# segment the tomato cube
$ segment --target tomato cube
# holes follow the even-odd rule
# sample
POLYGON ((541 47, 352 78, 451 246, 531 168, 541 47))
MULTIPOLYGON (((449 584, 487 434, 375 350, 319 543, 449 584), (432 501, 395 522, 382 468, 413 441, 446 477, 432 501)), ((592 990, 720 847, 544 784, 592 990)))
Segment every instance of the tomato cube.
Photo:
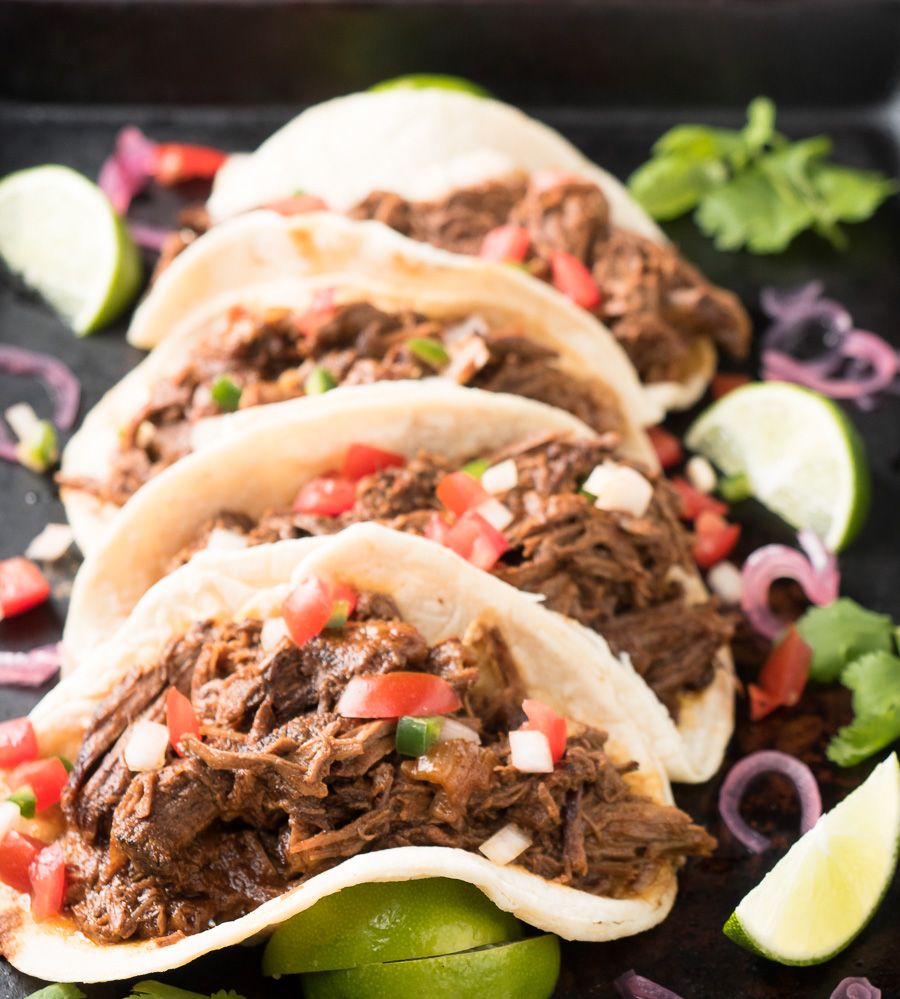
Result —
POLYGON ((577 257, 562 250, 554 250, 551 256, 552 282, 554 287, 576 304, 587 310, 594 309, 602 303, 602 297, 590 271, 577 257))
POLYGON ((26 785, 30 786, 35 796, 35 809, 38 813, 58 802, 68 778, 68 774, 61 760, 56 756, 21 764, 9 777, 9 787, 13 790, 26 785))
POLYGON ((11 767, 23 762, 36 759, 38 755, 38 746, 33 726, 27 717, 10 720, 0 723, 0 767, 4 768, 11 767))
POLYGON ((21 557, 15 557, 0 562, 0 619, 20 614, 45 601, 50 593, 50 586, 36 565, 21 557))
POLYGON ((516 225, 509 224, 500 226, 488 232, 484 238, 478 256, 482 259, 499 262, 510 262, 517 263, 523 261, 530 245, 530 235, 527 229, 516 225))
POLYGON ((567 727, 565 718, 561 717, 547 705, 537 699, 527 699, 522 702, 522 707, 528 719, 519 729, 526 731, 532 730, 542 732, 547 738, 550 747, 551 757, 554 763, 558 762, 565 753, 567 738, 567 727))
POLYGON ((356 502, 356 487, 354 482, 342 476, 334 475, 326 475, 310 480, 300 490, 293 504, 293 509, 298 512, 329 516, 336 516, 353 508, 356 502))
POLYGON ((363 444, 353 443, 348 449, 342 466, 341 473, 344 477, 354 482, 367 475, 373 474, 389 467, 403 467, 406 463, 405 456, 363 444))
POLYGON ((183 756, 181 745, 183 738, 188 735, 193 735, 200 739, 200 724, 190 700, 173 686, 167 692, 166 711, 166 722, 168 729, 170 742, 179 756, 183 756))
POLYGON ((43 841, 10 829, 0 844, 0 881, 20 892, 24 893, 30 891, 29 869, 32 862, 46 845, 43 841))
POLYGON ((32 917, 39 923, 57 914, 62 908, 65 890, 65 862, 61 847, 57 841, 40 851, 32 862, 28 872, 31 888, 31 907, 32 917))
POLYGON ((349 681, 335 709, 336 713, 345 717, 364 718, 389 718, 405 716, 420 717, 447 713, 457 710, 461 705, 460 698, 448 682, 433 674, 400 671, 391 673, 354 678, 349 681))

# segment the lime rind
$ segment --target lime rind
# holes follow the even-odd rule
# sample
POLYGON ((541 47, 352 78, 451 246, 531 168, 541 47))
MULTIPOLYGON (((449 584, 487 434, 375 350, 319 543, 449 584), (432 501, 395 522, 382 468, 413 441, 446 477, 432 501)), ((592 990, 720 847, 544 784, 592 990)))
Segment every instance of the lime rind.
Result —
POLYGON ((741 901, 722 929, 727 936, 750 952, 787 965, 809 965, 825 962, 846 948, 863 930, 879 907, 891 883, 896 868, 900 841, 900 768, 896 754, 890 754, 859 787, 820 820, 813 829, 801 838, 754 890, 741 901))
POLYGON ((141 258, 126 226, 100 188, 75 171, 60 165, 46 165, 16 172, 0 181, 0 256, 70 324, 77 335, 84 335, 110 322, 125 309, 140 288, 142 276, 141 258))
POLYGON ((491 97, 490 92, 482 86, 462 77, 446 74, 423 73, 419 74, 407 74, 375 84, 367 89, 371 92, 381 92, 393 90, 428 89, 439 89, 466 93, 480 97, 491 97))
POLYGON ((262 969, 265 976, 342 969, 368 963, 414 959, 468 950, 474 947, 520 939, 522 926, 513 915, 496 907, 478 888, 466 882, 442 877, 417 880, 360 884, 321 899, 314 906, 288 919, 275 930, 264 952, 262 969))
POLYGON ((754 383, 727 394, 699 416, 685 435, 686 445, 714 462, 725 475, 746 475, 754 496, 796 528, 808 528, 820 535, 831 550, 838 551, 850 542, 862 526, 868 511, 871 491, 870 479, 863 442, 847 416, 833 401, 804 387, 782 382, 754 383))

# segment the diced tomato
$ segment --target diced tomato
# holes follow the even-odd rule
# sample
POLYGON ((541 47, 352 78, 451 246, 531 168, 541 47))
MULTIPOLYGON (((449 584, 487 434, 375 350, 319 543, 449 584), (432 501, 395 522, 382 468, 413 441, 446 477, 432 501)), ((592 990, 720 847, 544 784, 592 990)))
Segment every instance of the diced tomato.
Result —
POLYGON ((552 283, 561 293, 583 308, 589 310, 593 309, 601 304, 602 296, 588 268, 576 257, 562 250, 554 250, 551 255, 552 283))
POLYGON ((375 473, 389 467, 403 467, 406 463, 406 458, 402 455, 384 450, 366 444, 352 443, 346 452, 341 471, 343 476, 355 482, 367 475, 375 473))
POLYGON ((484 238, 478 256, 486 260, 501 262, 521 262, 525 258, 530 242, 530 235, 527 229, 520 226, 508 224, 500 226, 488 232, 484 238))
POLYGON ((680 493, 682 508, 680 516, 683 520, 694 521, 702 512, 710 512, 722 517, 728 513, 729 509, 727 505, 721 501, 696 489, 682 477, 675 477, 671 479, 671 483, 680 493))
POLYGON ((45 601, 50 593, 50 586, 36 565, 21 557, 14 557, 0 562, 0 619, 20 614, 45 601))
POLYGON ((395 672, 354 678, 349 681, 335 709, 336 713, 345 717, 364 718, 389 718, 405 716, 420 717, 456 711, 461 705, 461 701, 452 687, 443 679, 432 674, 411 672, 395 672))
POLYGON ((38 755, 38 747, 33 727, 28 717, 23 717, 6 721, 0 724, 0 767, 4 768, 11 767, 23 762, 36 759, 38 755))
POLYGON ((487 492, 478 480, 464 472, 460 471, 449 474, 443 478, 437 487, 436 494, 441 503, 455 516, 460 517, 468 511, 474 509, 492 498, 491 494, 487 492))
POLYGON ((586 180, 574 173, 560 170, 548 170, 538 170, 531 174, 530 181, 530 186, 533 191, 539 193, 569 184, 584 184, 586 180))
POLYGON ((179 143, 160 143, 157 147, 153 169, 154 180, 161 185, 169 186, 193 179, 212 179, 228 157, 222 150, 204 146, 179 143))
POLYGON ((758 686, 779 705, 792 706, 799 701, 807 680, 813 653, 812 649, 801 637, 794 624, 790 624, 782 638, 772 650, 758 676, 758 686))
POLYGON ((695 561, 700 568, 708 569, 731 553, 739 538, 741 530, 740 525, 730 524, 722 517, 716 513, 704 510, 697 518, 694 525, 696 537, 692 552, 695 561))
POLYGON ((57 841, 44 848, 35 858, 29 869, 29 877, 31 889, 31 907, 32 917, 39 923, 57 914, 62 908, 65 889, 65 862, 61 847, 57 841))
POLYGON ((547 737, 551 752, 551 757, 554 763, 558 762, 565 753, 567 739, 566 720, 555 713, 552 708, 537 699, 527 699, 522 702, 522 707, 528 719, 521 727, 522 730, 533 730, 540 731, 547 737))
POLYGON ((453 525, 445 518, 435 512, 431 514, 425 529, 425 537, 442 545, 446 545, 448 535, 453 525))
POLYGON ((299 647, 311 638, 321 633, 332 614, 332 587, 324 581, 314 577, 310 577, 291 592, 282 605, 282 615, 292 638, 299 647))
POLYGON ((169 740, 178 755, 182 756, 181 742, 185 736, 193 735, 200 739, 200 724, 190 700, 174 687, 170 687, 167 694, 166 709, 166 719, 169 735, 169 740))
POLYGON ((350 616, 355 608, 358 600, 358 595, 352 588, 345 584, 338 584, 332 588, 331 595, 332 605, 339 603, 347 603, 347 616, 350 616))
POLYGON ((477 568, 488 571, 494 566, 502 554, 508 550, 509 544, 503 534, 498 531, 479 514, 473 511, 467 511, 449 531, 443 543, 477 568))
POLYGON ((10 789, 14 790, 25 785, 30 786, 35 796, 35 809, 39 812, 58 802, 68 778, 68 774, 61 760, 56 756, 21 764, 10 776, 8 782, 10 789))
POLYGON ((750 383, 751 377, 745 374, 721 372, 714 377, 712 383, 712 394, 715 399, 719 399, 730 392, 745 385, 750 383))
POLYGON ((311 480, 302 487, 293 504, 293 509, 298 512, 330 516, 335 516, 352 509, 356 501, 356 486, 354 482, 342 476, 336 475, 324 475, 311 480))
POLYGON ((681 444, 678 437, 659 426, 648 428, 648 435, 659 459, 662 469, 669 469, 682 461, 683 455, 681 444))
POLYGON ((320 288, 315 291, 308 310, 296 319, 296 326, 303 335, 311 338, 315 337, 319 327, 332 317, 336 308, 334 301, 335 287, 320 288))
POLYGON ((284 216, 289 216, 323 210, 327 210, 328 206, 321 198, 309 195, 296 195, 296 196, 269 203, 264 206, 268 210, 274 211, 284 216))
POLYGON ((752 683, 748 685, 748 692, 750 700, 750 717, 751 721, 758 721, 765 717, 780 706, 777 700, 773 698, 766 692, 756 685, 752 683))
POLYGON ((0 881, 22 893, 30 891, 29 869, 33 861, 46 845, 43 841, 10 829, 0 844, 0 881))

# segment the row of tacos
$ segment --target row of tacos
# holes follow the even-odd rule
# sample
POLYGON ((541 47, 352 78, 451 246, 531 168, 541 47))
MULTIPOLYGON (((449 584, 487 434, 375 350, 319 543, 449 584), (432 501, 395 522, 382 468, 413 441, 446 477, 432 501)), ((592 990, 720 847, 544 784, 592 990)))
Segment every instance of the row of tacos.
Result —
POLYGON ((60 479, 66 510, 86 558, 75 580, 64 636, 68 675, 31 713, 40 751, 75 761, 59 810, 38 817, 29 831, 60 842, 68 876, 65 915, 36 922, 26 896, 0 884, 1 950, 17 968, 40 977, 96 981, 156 972, 258 935, 348 884, 439 876, 464 879, 528 923, 572 939, 606 940, 638 932, 663 920, 675 900, 676 871, 686 857, 708 855, 713 840, 674 806, 669 781, 706 781, 718 768, 733 726, 730 629, 696 571, 675 493, 662 474, 644 428, 703 389, 713 364, 712 333, 683 330, 681 358, 642 382, 628 349, 630 320, 677 327, 677 310, 717 323, 727 312, 740 340, 746 316, 680 259, 620 185, 549 130, 500 103, 441 90, 357 95, 310 109, 248 157, 232 157, 217 179, 204 225, 186 234, 135 315, 129 338, 153 352, 93 408, 65 452, 60 479), (541 280, 558 226, 567 238, 592 233, 581 254, 615 296, 611 263, 638 246, 643 303, 628 305, 613 331, 541 280), (350 698, 362 685, 424 686, 441 694, 442 739, 417 758, 396 752, 397 713, 350 698), (524 770, 513 746, 524 727, 523 700, 566 722, 553 766, 524 770), (135 763, 146 726, 163 722, 172 690, 188 698, 198 727, 149 765, 135 763), (513 224, 532 233, 524 270, 477 258, 483 232, 513 224), (506 865, 487 859, 478 848, 514 825, 527 845, 506 865), (264 207, 302 192, 330 209, 296 213, 264 207), (550 191, 559 200, 528 227, 523 199, 550 191), (442 212, 444 238, 431 238, 413 222, 442 212), (394 198, 390 219, 372 204, 394 198), (327 611, 310 626, 315 599, 327 611), (592 222, 574 210, 588 199, 592 222))

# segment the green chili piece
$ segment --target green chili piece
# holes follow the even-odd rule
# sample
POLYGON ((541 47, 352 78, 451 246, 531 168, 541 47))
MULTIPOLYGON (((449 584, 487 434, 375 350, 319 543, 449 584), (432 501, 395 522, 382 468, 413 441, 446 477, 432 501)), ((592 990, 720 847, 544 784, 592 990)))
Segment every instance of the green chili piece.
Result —
POLYGON ((410 756, 419 756, 423 755, 438 741, 443 723, 443 716, 434 716, 418 717, 404 716, 398 720, 396 735, 396 748, 398 753, 410 756))
POLYGON ((450 356, 441 344, 431 338, 413 338, 405 343, 412 353, 429 365, 438 370, 450 361, 450 356))
POLYGON ((315 368, 307 378, 304 384, 304 391, 306 395, 316 395, 325 393, 337 387, 337 382, 332 374, 324 368, 315 368))
POLYGON ((243 390, 225 375, 219 375, 211 387, 211 398, 221 408, 227 411, 234 411, 238 409, 243 390))

